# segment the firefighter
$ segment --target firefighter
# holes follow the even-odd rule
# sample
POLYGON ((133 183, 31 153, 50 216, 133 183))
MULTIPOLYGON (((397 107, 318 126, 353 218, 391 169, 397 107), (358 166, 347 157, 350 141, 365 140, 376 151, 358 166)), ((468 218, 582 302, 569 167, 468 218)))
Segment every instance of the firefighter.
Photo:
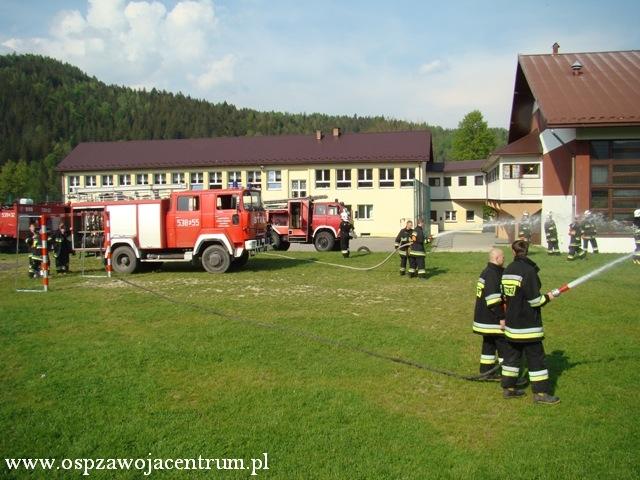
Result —
MULTIPOLYGON (((476 298, 473 327, 473 332, 483 337, 480 361, 480 374, 484 374, 495 367, 497 363, 502 363, 505 355, 504 322, 503 296, 501 286, 501 281, 503 272, 504 254, 502 250, 497 248, 492 248, 489 253, 489 260, 486 267, 481 273, 476 285, 476 298)), ((498 372, 485 377, 486 380, 500 380, 501 376, 498 372)))
POLYGON ((588 251, 589 242, 591 244, 594 254, 599 253, 598 246, 596 238, 597 232, 595 220, 594 216, 590 210, 586 210, 583 215, 583 219, 580 226, 581 226, 583 246, 583 250, 585 254, 585 256, 588 251))
POLYGON ((42 260, 42 256, 40 236, 36 223, 30 223, 29 227, 29 231, 25 240, 29 254, 29 265, 28 274, 29 278, 38 278, 40 274, 42 260))
POLYGON ((58 230, 54 235, 52 241, 57 273, 64 274, 69 272, 69 257, 72 252, 71 243, 66 231, 65 225, 62 222, 59 226, 58 230))
POLYGON ((353 225, 350 220, 349 215, 346 209, 341 213, 341 221, 339 226, 340 236, 340 240, 341 252, 344 258, 349 258, 350 254, 349 248, 349 244, 351 236, 351 233, 354 229, 353 225))
POLYGON ((423 229, 424 224, 424 220, 418 219, 417 224, 411 235, 411 245, 409 251, 409 270, 408 270, 410 277, 416 277, 426 281, 425 255, 425 237, 423 229))
POLYGON ((579 218, 575 217, 573 222, 569 226, 569 232, 570 238, 568 255, 566 260, 572 261, 577 258, 582 259, 586 257, 586 252, 583 251, 580 244, 581 233, 581 228, 579 218))
POLYGON ((547 242, 548 246, 547 253, 550 255, 559 255, 560 253, 558 241, 557 228, 552 216, 552 212, 549 212, 547 219, 544 224, 544 228, 547 242))
POLYGON ((405 228, 401 229, 397 236, 395 240, 395 248, 398 249, 398 253, 400 257, 400 275, 405 275, 406 271, 407 258, 409 253, 409 249, 411 241, 411 237, 413 230, 413 223, 410 219, 406 224, 405 228))
POLYGON ((518 236, 520 240, 524 240, 531 243, 532 234, 532 230, 531 219, 528 212, 525 211, 522 217, 520 222, 518 236))
POLYGON ((541 283, 538 275, 539 267, 527 257, 529 244, 525 241, 517 240, 511 245, 515 260, 504 270, 501 283, 506 302, 505 327, 506 351, 502 369, 502 377, 503 397, 507 399, 520 397, 526 393, 516 387, 522 356, 526 357, 529 370, 529 378, 532 387, 534 404, 558 404, 560 399, 550 394, 550 386, 543 345, 544 332, 542 323, 541 308, 554 298, 551 293, 540 294, 541 283))
POLYGON ((633 260, 635 264, 640 265, 640 208, 634 211, 634 228, 635 250, 633 260))

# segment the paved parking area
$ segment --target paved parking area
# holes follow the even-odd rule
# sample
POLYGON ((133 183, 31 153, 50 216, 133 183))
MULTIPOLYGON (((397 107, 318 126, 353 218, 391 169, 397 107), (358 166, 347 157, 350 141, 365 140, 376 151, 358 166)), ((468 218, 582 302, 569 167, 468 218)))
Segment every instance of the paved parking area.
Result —
MULTIPOLYGON (((486 252, 497 242, 494 233, 466 232, 444 232, 434 239, 434 251, 475 252, 486 252)), ((394 250, 394 238, 390 237, 360 237, 350 242, 350 251, 356 251, 361 246, 366 246, 373 252, 390 252, 394 250)), ((289 251, 315 251, 314 245, 296 244, 292 244, 289 251)))

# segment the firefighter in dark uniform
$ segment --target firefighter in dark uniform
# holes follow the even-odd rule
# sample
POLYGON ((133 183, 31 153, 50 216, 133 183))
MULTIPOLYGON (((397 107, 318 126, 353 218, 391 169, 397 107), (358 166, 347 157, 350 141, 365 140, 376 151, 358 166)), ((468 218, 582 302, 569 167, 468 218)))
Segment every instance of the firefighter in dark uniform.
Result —
POLYGON ((30 278, 38 278, 40 274, 42 260, 42 256, 40 236, 37 226, 34 222, 29 225, 29 232, 25 240, 29 254, 29 265, 28 274, 30 278))
POLYGON ((519 227, 518 237, 520 240, 524 240, 531 243, 532 231, 531 219, 529 213, 525 211, 521 219, 519 227))
POLYGON ((640 208, 634 211, 634 230, 635 248, 635 252, 633 258, 634 264, 640 265, 640 208))
POLYGON ((72 251, 70 239, 67 234, 65 225, 62 222, 59 226, 58 230, 54 235, 52 241, 57 273, 69 273, 69 258, 72 251))
POLYGON ((581 223, 582 238, 583 244, 583 250, 586 256, 590 242, 594 253, 599 253, 598 246, 596 238, 597 232, 595 220, 590 210, 586 210, 584 213, 583 219, 581 223))
POLYGON ((411 235, 411 245, 409 251, 409 262, 410 268, 408 270, 410 277, 416 277, 426 281, 425 254, 426 256, 425 247, 425 237, 423 229, 424 223, 423 219, 419 219, 416 226, 411 235))
POLYGON ((502 369, 503 398, 514 398, 522 396, 525 392, 516 388, 522 356, 526 356, 534 403, 553 404, 559 403, 559 398, 551 395, 548 370, 545 364, 545 355, 542 341, 544 337, 541 312, 541 308, 553 299, 552 293, 540 294, 541 283, 538 275, 539 267, 527 257, 529 243, 518 239, 511 245, 515 260, 504 270, 501 283, 506 302, 505 329, 506 351, 502 369))
POLYGON ((547 253, 550 255, 559 255, 560 253, 558 240, 557 227, 550 211, 544 225, 545 234, 548 246, 547 253))
MULTIPOLYGON (((504 254, 502 250, 494 248, 489 251, 489 261, 486 267, 481 273, 476 285, 476 298, 473 327, 473 332, 483 337, 480 361, 480 374, 484 374, 494 368, 498 362, 502 364, 505 354, 503 294, 502 296, 501 280, 503 272, 504 254)), ((499 380, 502 376, 496 372, 485 377, 486 380, 499 380)))
POLYGON ((570 237, 569 248, 567 259, 571 261, 576 259, 581 259, 585 258, 586 254, 581 247, 580 241, 582 233, 580 223, 578 218, 576 217, 573 222, 569 226, 569 233, 570 237))
POLYGON ((400 275, 405 275, 406 271, 407 258, 409 254, 409 249, 411 241, 411 237, 413 230, 413 222, 409 220, 406 224, 405 228, 401 229, 397 236, 395 240, 395 248, 398 249, 398 253, 400 257, 400 275))
POLYGON ((353 224, 350 222, 349 215, 346 209, 341 214, 341 221, 339 227, 341 252, 344 258, 348 258, 350 256, 349 245, 351 233, 354 229, 353 224))

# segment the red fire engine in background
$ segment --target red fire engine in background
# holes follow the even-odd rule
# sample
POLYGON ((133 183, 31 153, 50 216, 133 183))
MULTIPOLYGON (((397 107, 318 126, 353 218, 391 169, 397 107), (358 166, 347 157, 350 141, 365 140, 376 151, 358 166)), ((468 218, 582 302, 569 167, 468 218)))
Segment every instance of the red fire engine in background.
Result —
POLYGON ((259 190, 237 188, 224 190, 207 190, 172 192, 169 198, 157 199, 101 201, 74 203, 70 205, 74 250, 97 251, 103 248, 104 219, 108 217, 110 224, 111 252, 113 270, 120 273, 131 273, 146 265, 168 262, 187 262, 200 263, 209 273, 224 273, 232 266, 244 266, 251 255, 265 248, 266 217, 259 190))
POLYGON ((22 250, 27 246, 23 243, 29 232, 29 225, 32 221, 37 223, 39 216, 45 215, 49 218, 47 228, 50 231, 57 228, 60 221, 65 216, 67 209, 65 204, 54 202, 34 204, 30 199, 22 199, 15 203, 10 205, 0 206, 0 249, 16 252, 16 246, 22 250))
POLYGON ((333 249, 339 236, 340 214, 345 209, 344 205, 336 201, 332 202, 317 202, 327 196, 309 196, 311 197, 294 198, 282 200, 276 200, 265 202, 268 221, 271 227, 271 240, 274 250, 287 250, 291 243, 313 243, 317 251, 329 251, 333 249))

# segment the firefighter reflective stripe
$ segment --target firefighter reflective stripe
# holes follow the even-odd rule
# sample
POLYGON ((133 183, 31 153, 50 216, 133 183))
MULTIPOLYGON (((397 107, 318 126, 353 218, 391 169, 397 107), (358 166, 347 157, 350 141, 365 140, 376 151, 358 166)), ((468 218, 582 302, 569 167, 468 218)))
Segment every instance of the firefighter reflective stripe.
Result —
POLYGON ((502 284, 505 285, 515 286, 517 287, 521 286, 523 276, 512 274, 507 274, 502 276, 502 284))
POLYGON ((398 251, 398 254, 402 256, 406 256, 407 255, 406 251, 401 249, 401 250, 398 251))
POLYGON ((425 256, 425 252, 423 251, 419 251, 411 250, 410 252, 410 256, 420 256, 424 257, 425 256))
POLYGON ((529 378, 531 382, 534 382, 548 380, 549 376, 548 375, 548 371, 549 370, 545 369, 544 370, 536 371, 529 371, 529 378))
POLYGON ((487 306, 490 307, 494 305, 500 304, 502 301, 502 297, 500 293, 496 293, 486 296, 485 298, 487 306))
POLYGON ((492 334, 503 335, 503 331, 498 324, 486 324, 477 322, 473 322, 473 331, 477 333, 484 334, 492 334))
POLYGON ((540 295, 540 296, 531 300, 528 300, 529 305, 534 308, 543 306, 548 301, 546 296, 544 295, 540 295))
POLYGON ((502 367, 502 375, 504 376, 511 377, 515 377, 517 378, 519 374, 519 367, 515 367, 507 366, 503 364, 502 367))
POLYGON ((495 364, 496 360, 496 356, 494 355, 486 355, 482 354, 481 356, 480 363, 482 364, 486 364, 490 365, 495 364))
POLYGON ((507 326, 505 329, 505 337, 516 340, 521 340, 536 339, 543 338, 544 336, 543 328, 541 327, 528 328, 522 329, 518 329, 507 326))

